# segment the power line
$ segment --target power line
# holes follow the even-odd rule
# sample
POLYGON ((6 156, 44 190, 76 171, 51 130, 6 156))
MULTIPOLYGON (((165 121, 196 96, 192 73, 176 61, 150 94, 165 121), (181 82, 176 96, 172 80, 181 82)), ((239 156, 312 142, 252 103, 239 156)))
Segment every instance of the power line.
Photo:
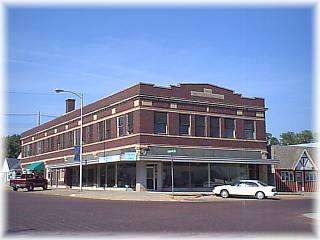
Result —
MULTIPOLYGON (((25 113, 8 113, 6 114, 0 114, 0 115, 11 116, 37 116, 40 114, 25 113)), ((53 117, 51 118, 59 117, 55 115, 41 114, 39 115, 41 116, 48 117, 53 117)))

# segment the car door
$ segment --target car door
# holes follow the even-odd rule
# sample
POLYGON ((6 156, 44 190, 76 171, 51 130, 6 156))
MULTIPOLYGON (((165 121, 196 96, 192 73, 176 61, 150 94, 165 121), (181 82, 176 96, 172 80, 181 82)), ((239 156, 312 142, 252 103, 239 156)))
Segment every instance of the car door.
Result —
POLYGON ((257 183, 251 182, 246 182, 246 187, 247 185, 246 191, 246 195, 249 196, 254 196, 256 193, 257 192, 259 191, 259 187, 257 183))
POLYGON ((232 195, 246 195, 246 188, 247 188, 245 183, 243 182, 239 182, 241 183, 236 184, 238 185, 232 186, 232 189, 230 193, 232 195))

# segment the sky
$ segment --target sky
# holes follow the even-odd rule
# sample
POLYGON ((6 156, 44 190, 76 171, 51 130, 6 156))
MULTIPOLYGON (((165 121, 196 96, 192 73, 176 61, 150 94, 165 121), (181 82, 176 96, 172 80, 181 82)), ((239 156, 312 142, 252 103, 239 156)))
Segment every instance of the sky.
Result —
POLYGON ((309 7, 280 7, 272 8, 218 7, 201 7, 149 8, 145 7, 123 8, 112 7, 54 8, 8 7, 7 12, 7 57, 6 61, 7 77, 5 92, 6 96, 6 134, 20 133, 37 125, 36 113, 40 110, 42 123, 61 115, 65 112, 65 100, 73 95, 53 93, 52 89, 61 88, 84 93, 84 103, 88 104, 140 82, 152 83, 162 86, 184 83, 208 83, 228 88, 247 97, 264 97, 267 109, 266 116, 266 130, 278 138, 281 132, 292 131, 297 132, 307 129, 312 130, 313 105, 312 100, 313 9, 309 7))

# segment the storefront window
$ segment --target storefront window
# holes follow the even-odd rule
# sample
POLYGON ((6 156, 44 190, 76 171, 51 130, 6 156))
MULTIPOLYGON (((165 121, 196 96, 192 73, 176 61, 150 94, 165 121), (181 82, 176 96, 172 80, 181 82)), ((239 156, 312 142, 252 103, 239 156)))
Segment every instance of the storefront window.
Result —
POLYGON ((114 187, 115 185, 115 163, 108 163, 107 166, 107 186, 110 187, 114 187))
POLYGON ((249 178, 249 169, 248 165, 244 164, 210 164, 210 178, 214 185, 225 184, 229 184, 234 182, 238 180, 247 179, 249 178))
POLYGON ((162 167, 163 169, 162 177, 163 179, 163 188, 167 188, 171 187, 171 163, 169 162, 164 162, 162 167))
MULTIPOLYGON (((181 188, 190 188, 191 181, 189 169, 189 163, 174 163, 174 187, 181 188)), ((170 185, 171 187, 171 182, 170 185)))
POLYGON ((124 187, 129 186, 127 187, 135 188, 136 176, 136 168, 135 163, 119 163, 117 167, 117 172, 118 170, 117 177, 117 186, 120 187, 124 187))
POLYGON ((194 188, 199 188, 206 187, 208 183, 208 164, 206 163, 190 163, 190 167, 191 183, 191 187, 194 188))

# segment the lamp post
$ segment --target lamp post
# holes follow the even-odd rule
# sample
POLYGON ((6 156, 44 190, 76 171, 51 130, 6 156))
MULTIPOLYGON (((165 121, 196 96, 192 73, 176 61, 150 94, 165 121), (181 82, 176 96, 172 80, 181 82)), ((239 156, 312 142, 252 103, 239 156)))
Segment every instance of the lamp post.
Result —
POLYGON ((82 161, 83 143, 83 93, 79 94, 71 91, 60 89, 55 89, 53 90, 57 93, 67 92, 65 93, 70 93, 80 98, 80 123, 81 121, 80 128, 80 154, 79 158, 80 172, 80 177, 79 181, 80 191, 82 191, 82 161))

